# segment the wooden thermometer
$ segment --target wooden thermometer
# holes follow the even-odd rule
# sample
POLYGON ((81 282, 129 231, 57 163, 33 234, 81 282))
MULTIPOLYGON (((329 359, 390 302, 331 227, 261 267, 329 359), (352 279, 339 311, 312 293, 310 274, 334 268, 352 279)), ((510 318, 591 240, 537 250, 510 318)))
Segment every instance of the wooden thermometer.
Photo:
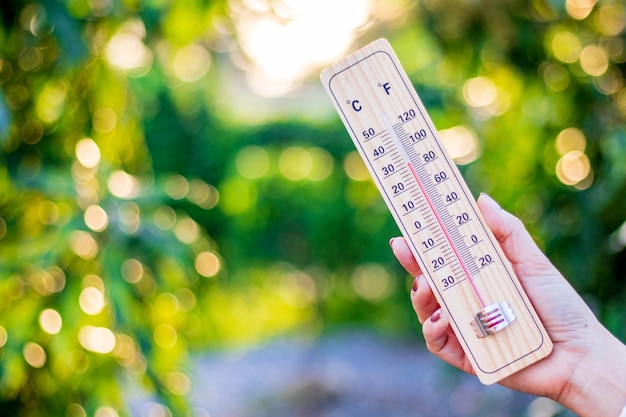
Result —
POLYGON ((485 384, 491 384, 547 356, 552 351, 552 343, 497 241, 485 223, 472 195, 455 164, 444 148, 436 130, 421 101, 388 42, 382 38, 322 71, 321 80, 402 233, 419 263, 440 305, 447 313, 452 327, 480 380, 485 384))

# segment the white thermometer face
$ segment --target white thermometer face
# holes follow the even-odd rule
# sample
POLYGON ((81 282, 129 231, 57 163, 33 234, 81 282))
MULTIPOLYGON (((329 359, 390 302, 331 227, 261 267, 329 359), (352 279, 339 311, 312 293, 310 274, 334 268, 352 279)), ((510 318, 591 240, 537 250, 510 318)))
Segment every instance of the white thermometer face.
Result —
POLYGON ((438 301, 447 312, 454 330, 481 381, 487 384, 493 383, 548 355, 553 347, 551 342, 498 243, 485 223, 473 197, 455 164, 446 151, 431 120, 411 83, 387 41, 380 39, 325 70, 320 78, 397 224, 419 263, 438 301))

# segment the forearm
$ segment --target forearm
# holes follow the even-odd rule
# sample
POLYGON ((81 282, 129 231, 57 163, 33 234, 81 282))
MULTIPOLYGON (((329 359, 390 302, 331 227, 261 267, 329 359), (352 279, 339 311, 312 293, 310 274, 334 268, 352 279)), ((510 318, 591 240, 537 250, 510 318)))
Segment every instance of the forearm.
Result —
POLYGON ((595 347, 577 368, 567 386, 558 399, 562 404, 582 417, 619 417, 626 404, 626 346, 613 336, 606 329, 602 328, 596 332, 597 338, 595 347))

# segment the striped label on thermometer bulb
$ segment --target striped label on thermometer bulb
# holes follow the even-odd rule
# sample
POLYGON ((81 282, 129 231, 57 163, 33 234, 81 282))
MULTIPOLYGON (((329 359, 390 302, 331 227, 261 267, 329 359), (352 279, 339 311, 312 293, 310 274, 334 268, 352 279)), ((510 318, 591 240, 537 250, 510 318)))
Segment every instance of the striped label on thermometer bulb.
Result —
POLYGON ((451 325, 476 373, 483 383, 491 384, 547 356, 552 351, 552 343, 497 241, 485 223, 473 197, 455 164, 446 151, 431 120, 387 40, 379 39, 323 71, 321 80, 355 145, 423 272, 440 305, 447 312, 451 325))

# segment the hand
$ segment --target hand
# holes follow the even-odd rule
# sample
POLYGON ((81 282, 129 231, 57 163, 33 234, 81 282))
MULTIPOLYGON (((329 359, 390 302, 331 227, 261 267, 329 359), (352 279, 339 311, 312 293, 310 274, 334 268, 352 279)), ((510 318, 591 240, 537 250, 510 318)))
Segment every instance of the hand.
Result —
MULTIPOLYGON (((550 397, 583 416, 618 416, 622 406, 626 403, 626 347, 608 332, 598 321, 582 299, 536 245, 520 220, 502 209, 489 196, 481 195, 478 200, 478 205, 488 225, 496 237, 536 310, 554 345, 553 352, 546 358, 502 380, 501 384, 513 389, 537 395, 550 397)), ((408 272, 415 277, 411 294, 411 301, 422 327, 428 349, 441 359, 469 373, 473 370, 445 315, 434 296, 420 268, 403 238, 395 238, 390 241, 394 255, 408 272)))

